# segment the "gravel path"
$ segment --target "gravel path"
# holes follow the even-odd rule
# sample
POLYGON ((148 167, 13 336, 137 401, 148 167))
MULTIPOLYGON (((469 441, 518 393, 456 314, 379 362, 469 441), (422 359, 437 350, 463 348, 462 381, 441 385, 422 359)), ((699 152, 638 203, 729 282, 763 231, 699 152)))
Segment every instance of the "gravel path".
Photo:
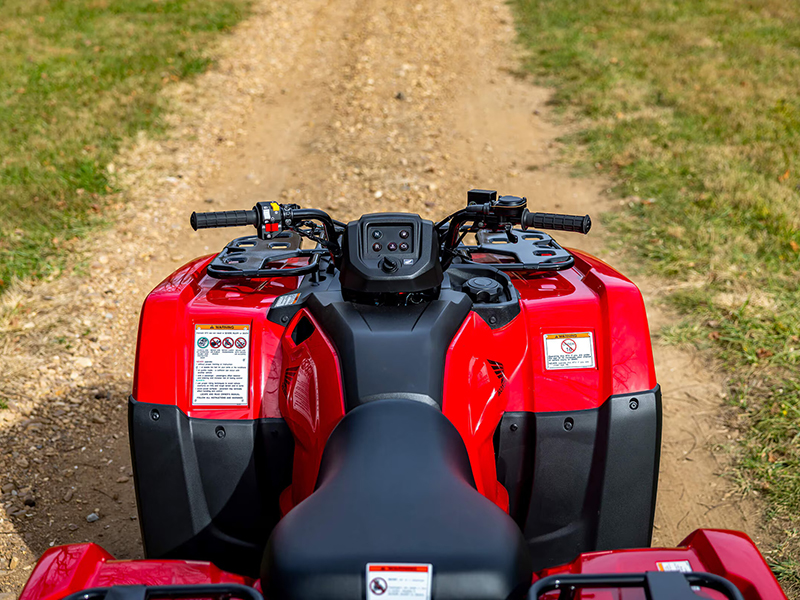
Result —
MULTIPOLYGON (((130 389, 139 308, 148 291, 169 273, 194 256, 219 250, 233 232, 192 232, 187 224, 190 211, 247 208, 257 200, 280 198, 328 210, 341 220, 380 210, 412 211, 434 219, 462 205, 469 187, 487 187, 527 195, 531 204, 545 210, 596 214, 609 208, 602 181, 574 179, 554 163, 558 155, 557 137, 565 132, 547 121, 547 92, 518 77, 512 18, 506 5, 495 1, 283 0, 259 2, 254 15, 215 49, 219 65, 192 84, 176 84, 166 91, 178 108, 166 140, 139 139, 109 167, 125 191, 119 199, 117 226, 98 234, 75 255, 72 271, 50 281, 18 285, 0 300, 0 397, 9 399, 10 409, 0 411, 0 598, 18 593, 36 557, 50 545, 89 540, 98 542, 118 558, 141 556, 126 430, 126 399, 130 389)), ((726 461, 708 450, 729 438, 718 418, 721 388, 700 360, 656 343, 657 365, 665 396, 664 454, 656 536, 657 543, 675 543, 700 524, 740 528, 759 535, 757 507, 735 495, 723 477, 726 461)), ((582 240, 568 234, 558 238, 618 263, 602 246, 603 233, 582 240)), ((663 291, 663 283, 648 280, 643 287, 653 299, 663 291)), ((669 319, 654 306, 650 315, 657 326, 669 319)))

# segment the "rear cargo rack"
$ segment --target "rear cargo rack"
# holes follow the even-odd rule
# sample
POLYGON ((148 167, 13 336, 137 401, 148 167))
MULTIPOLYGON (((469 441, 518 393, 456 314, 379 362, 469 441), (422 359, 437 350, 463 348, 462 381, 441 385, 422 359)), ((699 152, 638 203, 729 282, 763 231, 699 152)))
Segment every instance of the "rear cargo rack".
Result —
POLYGON ((645 590, 648 600, 698 600, 699 596, 695 594, 691 586, 704 587, 721 593, 730 600, 744 600, 742 594, 730 581, 714 574, 703 572, 654 572, 623 574, 574 574, 549 576, 535 582, 529 591, 528 600, 537 600, 549 592, 560 591, 558 600, 573 600, 580 589, 615 588, 639 588, 645 590))
POLYGON ((125 585, 93 588, 85 590, 67 596, 62 600, 146 600, 150 598, 167 599, 207 599, 212 598, 220 600, 235 598, 241 600, 264 600, 263 596, 255 589, 241 584, 201 584, 197 585, 167 585, 163 586, 125 585))

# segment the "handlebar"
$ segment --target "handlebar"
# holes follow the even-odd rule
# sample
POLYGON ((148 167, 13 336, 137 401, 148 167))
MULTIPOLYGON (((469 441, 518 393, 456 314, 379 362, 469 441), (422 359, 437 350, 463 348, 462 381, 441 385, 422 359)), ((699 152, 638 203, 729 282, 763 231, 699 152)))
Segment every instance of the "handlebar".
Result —
MULTIPOLYGON (((586 234, 590 231, 592 223, 589 215, 579 216, 553 213, 531 212, 525 209, 520 217, 519 222, 523 228, 545 229, 586 234)), ((193 212, 190 219, 191 226, 195 231, 199 229, 258 225, 258 212, 255 208, 248 210, 239 210, 208 212, 193 212)), ((322 211, 314 211, 317 218, 323 215, 322 211)), ((307 213, 311 211, 305 210, 301 213, 307 213)))
POLYGON ((326 212, 315 209, 302 209, 296 204, 279 204, 275 202, 259 202, 250 210, 237 210, 199 213, 193 212, 190 218, 190 224, 195 231, 199 229, 243 226, 252 225, 256 227, 260 239, 273 239, 287 229, 294 231, 298 234, 312 239, 327 249, 336 258, 340 253, 337 237, 336 224, 326 212), (308 227, 312 220, 322 224, 325 234, 325 239, 318 237, 314 226, 308 227))
POLYGON ((573 232, 586 234, 590 231, 592 223, 589 215, 581 216, 567 215, 563 214, 531 212, 526 209, 523 213, 520 221, 524 230, 530 227, 536 229, 543 229, 573 232))
POLYGON ((251 225, 256 225, 258 220, 256 211, 253 209, 249 210, 234 210, 228 211, 206 212, 201 213, 193 212, 190 219, 191 226, 195 231, 199 229, 229 227, 233 227, 251 225))
MULTIPOLYGON (((590 217, 549 213, 531 212, 526 208, 527 198, 511 196, 497 197, 497 192, 485 190, 472 190, 468 195, 469 206, 452 214, 435 226, 442 243, 441 250, 443 266, 447 266, 455 255, 455 250, 466 233, 481 230, 504 231, 513 240, 512 227, 545 229, 587 234, 592 226, 590 217)), ((337 225, 326 212, 315 209, 303 209, 295 204, 279 204, 275 202, 259 202, 250 210, 240 210, 199 213, 192 213, 190 222, 194 230, 212 228, 255 225, 260 239, 272 239, 285 230, 291 230, 324 246, 331 254, 335 261, 341 257, 339 239, 342 228, 337 231, 337 225), (318 236, 319 228, 310 224, 313 220, 322 225, 325 233, 324 239, 318 236)))
POLYGON ((474 190, 469 193, 468 198, 472 199, 466 208, 454 213, 435 226, 444 240, 442 249, 444 254, 442 258, 444 266, 448 266, 455 255, 455 251, 459 243, 466 233, 474 233, 481 228, 496 231, 504 231, 513 239, 512 228, 520 224, 524 230, 531 227, 587 234, 592 226, 590 216, 578 216, 549 213, 532 213, 526 208, 527 199, 523 197, 509 196, 497 197, 495 191, 474 190))

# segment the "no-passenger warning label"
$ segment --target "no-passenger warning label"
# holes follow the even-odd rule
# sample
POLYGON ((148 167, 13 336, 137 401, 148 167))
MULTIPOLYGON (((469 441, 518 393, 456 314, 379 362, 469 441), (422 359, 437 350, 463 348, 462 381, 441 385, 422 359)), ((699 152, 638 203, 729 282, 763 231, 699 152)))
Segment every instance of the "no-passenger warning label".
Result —
POLYGON ((384 564, 368 563, 366 571, 366 600, 398 600, 430 600, 431 596, 432 570, 432 564, 404 564, 388 563, 384 564))
POLYGON ((249 361, 250 329, 248 325, 195 325, 194 350, 193 405, 248 405, 249 361))
POLYGON ((595 367, 593 336, 592 332, 578 332, 580 333, 557 334, 544 334, 544 340, 546 367, 549 370, 591 368, 595 367))

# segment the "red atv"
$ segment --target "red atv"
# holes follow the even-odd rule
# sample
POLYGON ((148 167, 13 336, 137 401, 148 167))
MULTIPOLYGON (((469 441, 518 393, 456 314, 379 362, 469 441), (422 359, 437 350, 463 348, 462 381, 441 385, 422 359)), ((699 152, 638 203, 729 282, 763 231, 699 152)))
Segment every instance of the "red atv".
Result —
POLYGON ((588 233, 590 218, 530 212, 523 198, 472 189, 466 206, 437 224, 402 212, 371 214, 344 225, 322 211, 262 202, 251 210, 192 214, 194 229, 254 225, 259 235, 237 238, 216 255, 194 260, 170 276, 149 295, 142 310, 134 385, 129 407, 130 442, 146 561, 117 561, 93 543, 51 548, 40 558, 21 599, 230 598, 284 600, 500 600, 523 597, 688 600, 700 597, 757 600, 786 598, 751 539, 737 532, 699 530, 674 549, 650 549, 660 452, 661 405, 642 296, 631 282, 595 257, 559 246, 543 229, 588 233))

